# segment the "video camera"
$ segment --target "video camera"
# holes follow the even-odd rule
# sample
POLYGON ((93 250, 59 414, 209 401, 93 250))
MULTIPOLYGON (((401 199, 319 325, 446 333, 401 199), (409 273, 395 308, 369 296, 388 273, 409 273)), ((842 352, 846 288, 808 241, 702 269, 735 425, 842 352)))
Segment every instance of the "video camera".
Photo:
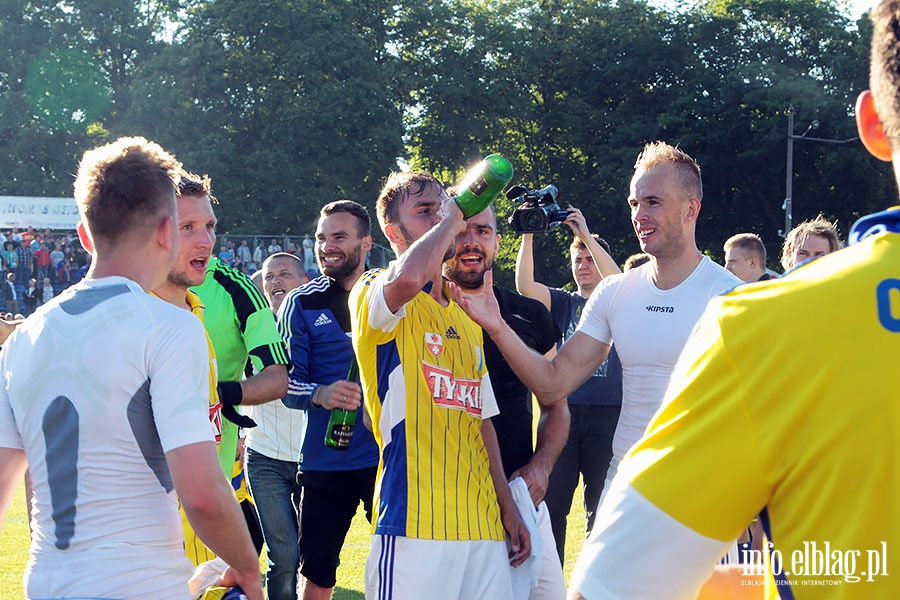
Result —
POLYGON ((506 195, 508 199, 513 200, 520 204, 511 213, 508 220, 513 230, 519 233, 543 233, 560 225, 568 217, 568 211, 560 207, 557 202, 558 188, 551 184, 540 190, 532 191, 522 186, 514 186, 507 191, 506 195))

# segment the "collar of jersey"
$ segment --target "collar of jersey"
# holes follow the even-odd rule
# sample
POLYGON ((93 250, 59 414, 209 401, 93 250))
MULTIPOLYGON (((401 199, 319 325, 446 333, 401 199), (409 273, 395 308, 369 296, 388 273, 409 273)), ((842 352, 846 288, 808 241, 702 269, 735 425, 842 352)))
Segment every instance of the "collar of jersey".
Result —
POLYGON ((856 221, 852 227, 848 240, 848 244, 855 244, 870 236, 887 232, 896 233, 900 233, 900 206, 894 206, 892 208, 865 216, 856 221))

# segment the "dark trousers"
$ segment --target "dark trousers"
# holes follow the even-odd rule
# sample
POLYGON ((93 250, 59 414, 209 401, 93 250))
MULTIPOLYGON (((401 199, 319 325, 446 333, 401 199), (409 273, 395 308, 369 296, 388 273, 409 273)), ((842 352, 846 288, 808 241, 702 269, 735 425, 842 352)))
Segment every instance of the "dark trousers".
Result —
POLYGON ((586 531, 590 532, 593 526, 594 517, 612 456, 612 443, 621 407, 617 406, 599 406, 569 405, 571 419, 569 437, 551 473, 545 500, 548 510, 560 560, 564 564, 566 529, 566 522, 580 474, 584 480, 584 504, 587 518, 586 531))

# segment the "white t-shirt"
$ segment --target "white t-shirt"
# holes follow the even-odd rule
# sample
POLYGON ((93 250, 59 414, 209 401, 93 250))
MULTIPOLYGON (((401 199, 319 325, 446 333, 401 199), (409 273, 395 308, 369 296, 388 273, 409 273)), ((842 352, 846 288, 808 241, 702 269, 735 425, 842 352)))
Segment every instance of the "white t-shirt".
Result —
POLYGON ((253 419, 257 423, 257 427, 246 430, 245 440, 246 446, 270 458, 295 463, 299 461, 300 450, 305 436, 307 415, 306 411, 287 408, 280 400, 243 408, 242 412, 253 419))
POLYGON ((607 487, 624 455, 643 434, 648 423, 661 404, 671 374, 680 353, 710 299, 742 283, 737 277, 705 256, 691 274, 676 287, 666 290, 658 289, 652 280, 652 269, 649 263, 620 275, 605 278, 588 300, 577 330, 608 345, 614 340, 623 368, 623 393, 622 408, 613 443, 613 457, 607 478, 607 487))
POLYGON ((192 568, 183 551, 183 535, 174 488, 164 454, 172 449, 213 439, 209 424, 209 357, 202 325, 193 315, 144 292, 137 284, 121 276, 79 282, 40 308, 13 333, 0 354, 0 446, 25 449, 34 486, 31 550, 24 583, 28 598, 84 597, 97 598, 189 598, 187 583, 192 568))

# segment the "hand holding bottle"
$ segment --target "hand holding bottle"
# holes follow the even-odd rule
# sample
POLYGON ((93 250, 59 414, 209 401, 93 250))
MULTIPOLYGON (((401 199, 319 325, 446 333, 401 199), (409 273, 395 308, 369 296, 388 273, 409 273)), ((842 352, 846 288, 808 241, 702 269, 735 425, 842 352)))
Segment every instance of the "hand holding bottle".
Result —
POLYGON ((343 380, 339 380, 331 384, 317 387, 312 400, 313 404, 329 410, 339 409, 348 410, 354 410, 358 409, 361 403, 362 395, 359 384, 354 381, 343 380))
MULTIPOLYGON (((338 450, 349 450, 351 444, 357 413, 356 409, 348 410, 340 408, 334 408, 331 413, 326 429, 324 442, 327 447, 338 450)), ((346 380, 337 383, 343 383, 352 384, 359 392, 361 398, 361 391, 357 382, 359 375, 358 365, 355 356, 352 360, 346 380)), ((356 401, 357 407, 360 402, 356 401)))

